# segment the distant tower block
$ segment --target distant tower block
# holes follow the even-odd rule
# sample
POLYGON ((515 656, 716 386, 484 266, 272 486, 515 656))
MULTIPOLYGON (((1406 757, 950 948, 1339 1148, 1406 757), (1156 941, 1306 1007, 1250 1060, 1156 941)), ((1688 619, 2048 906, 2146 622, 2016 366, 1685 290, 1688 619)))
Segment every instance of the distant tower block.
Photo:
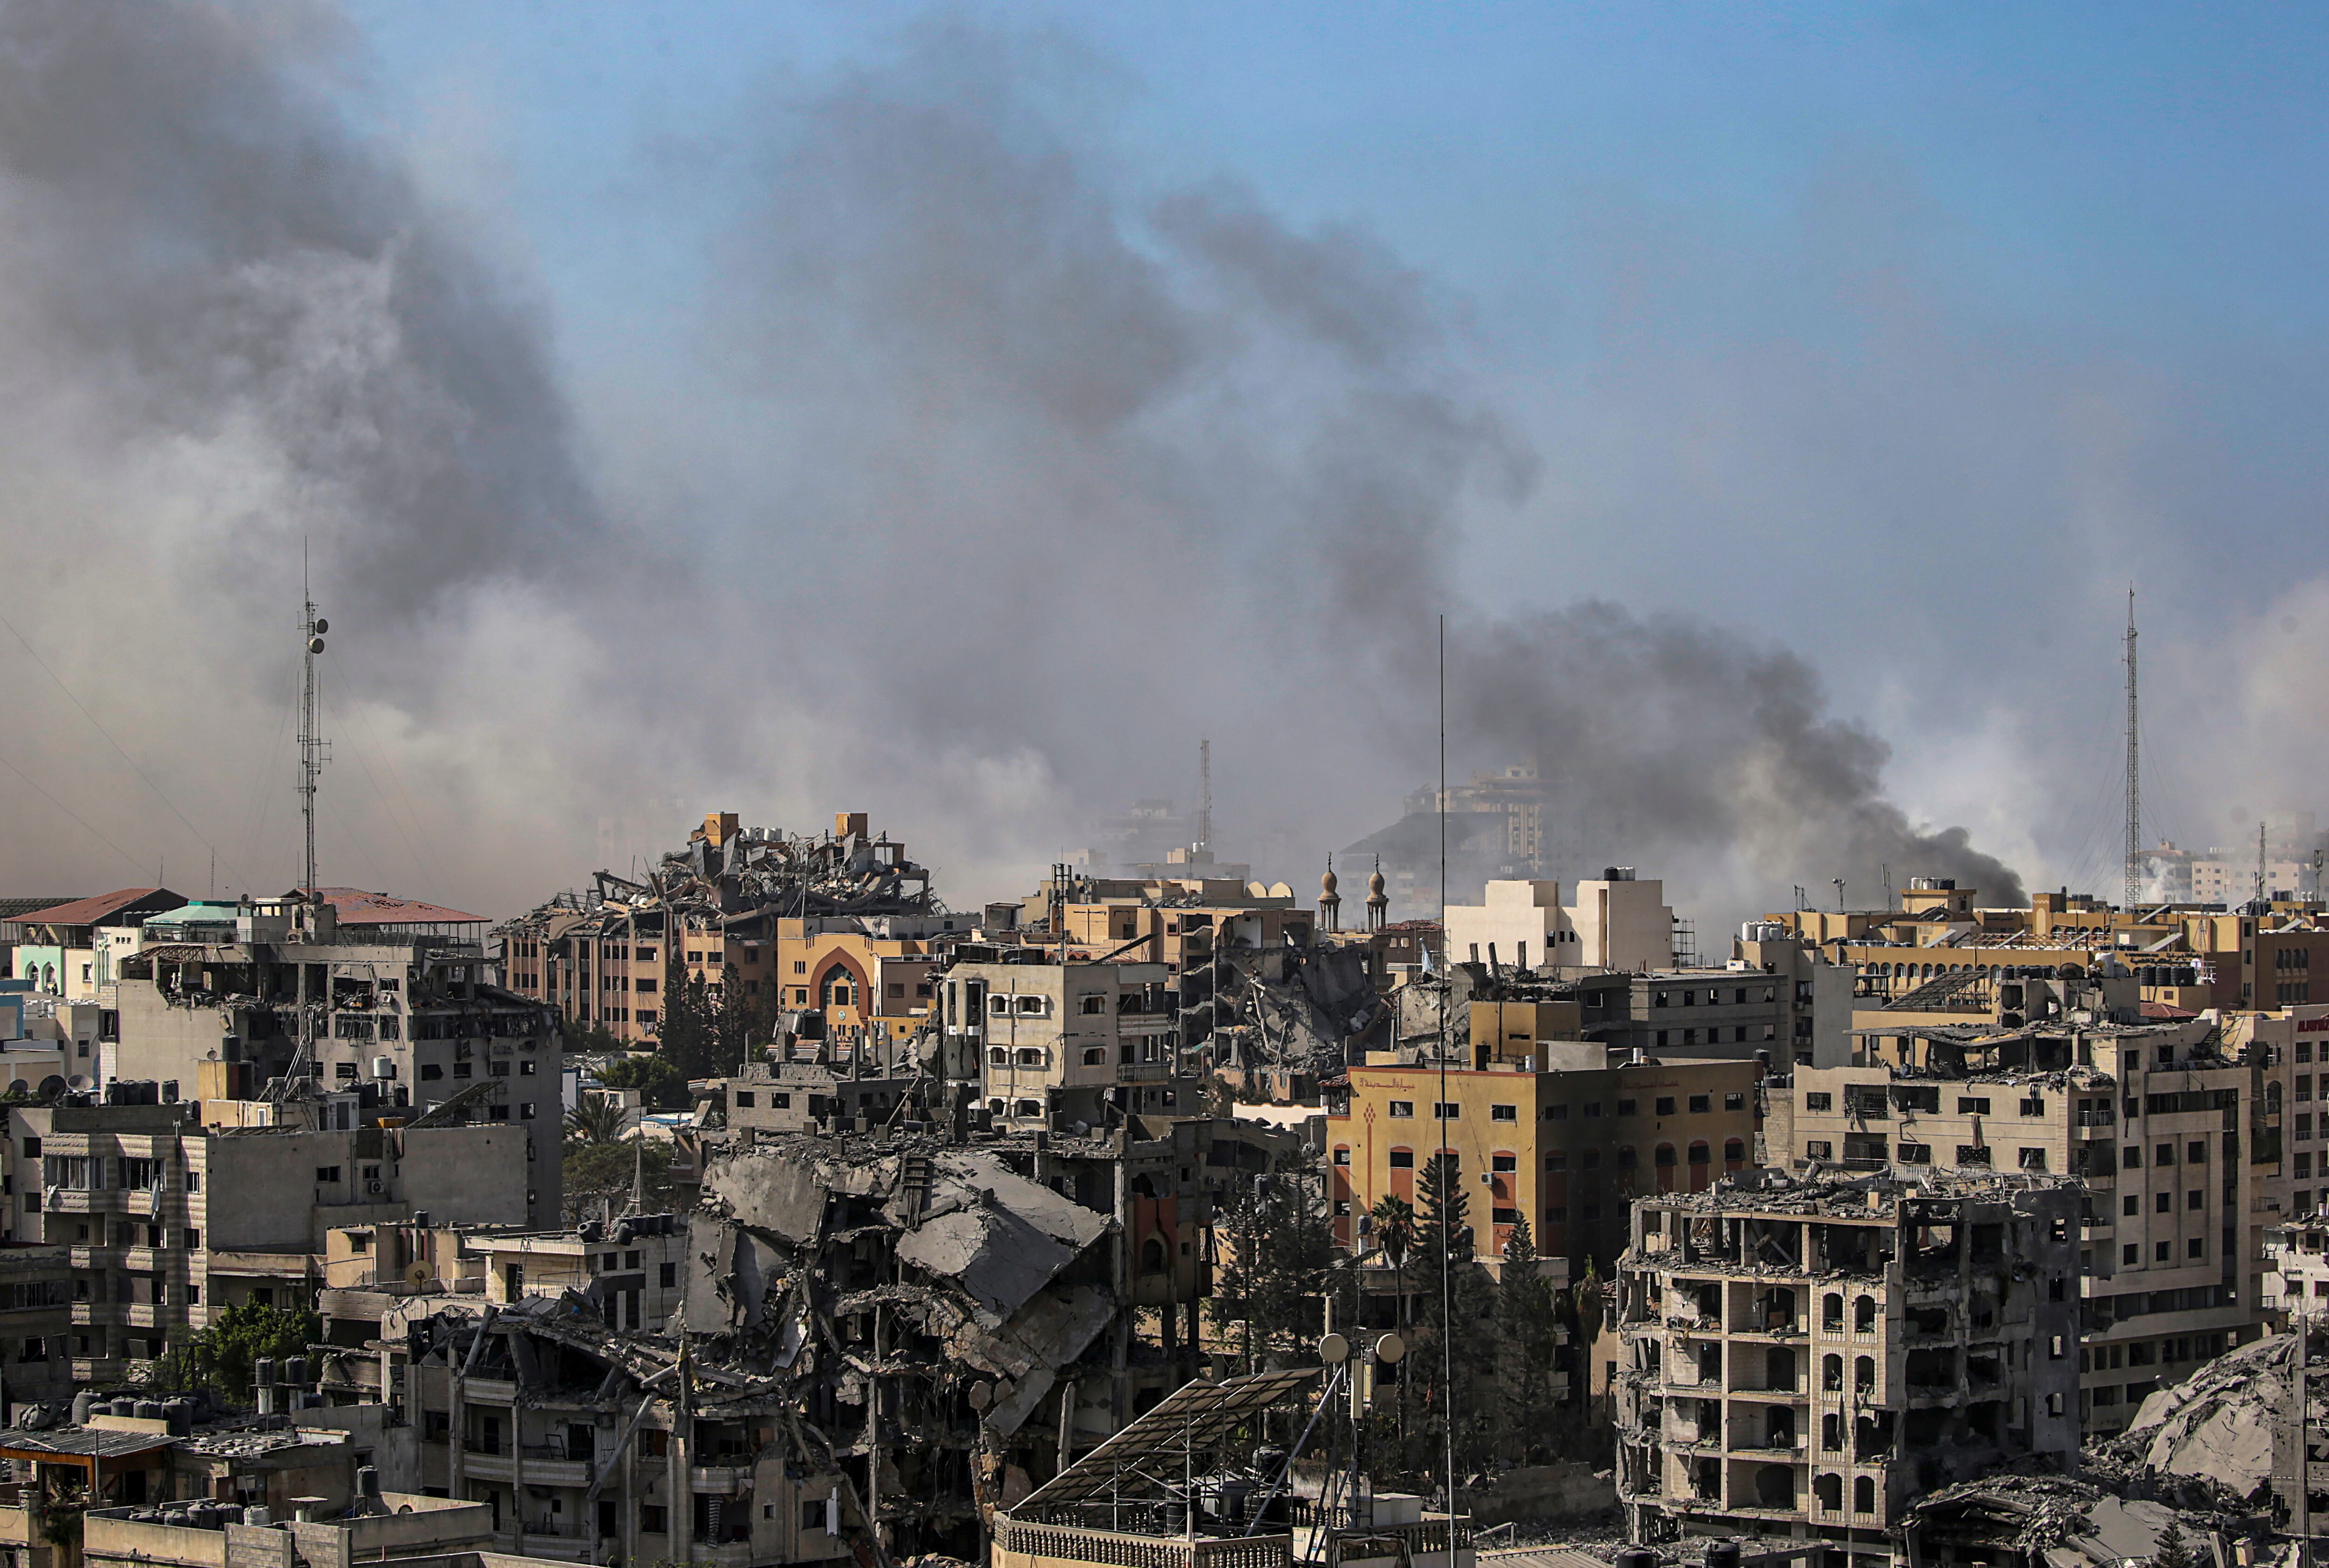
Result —
POLYGON ((1325 870, 1322 878, 1318 907, 1321 925, 1326 932, 1339 931, 1339 910, 1341 899, 1338 890, 1338 879, 1332 867, 1332 859, 1329 854, 1325 870))
POLYGON ((1386 888, 1386 880, 1381 868, 1380 855, 1375 857, 1373 870, 1368 880, 1368 895, 1365 901, 1367 911, 1367 930, 1379 931, 1386 927, 1389 899, 1386 888))

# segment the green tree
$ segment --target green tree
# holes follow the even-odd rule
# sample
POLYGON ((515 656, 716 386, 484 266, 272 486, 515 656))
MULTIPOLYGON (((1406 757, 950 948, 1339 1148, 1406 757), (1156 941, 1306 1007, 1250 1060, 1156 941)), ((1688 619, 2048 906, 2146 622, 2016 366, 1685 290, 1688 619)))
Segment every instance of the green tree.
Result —
POLYGON ((1222 1228, 1228 1246, 1209 1306, 1215 1325, 1243 1324, 1240 1349, 1250 1371, 1306 1351, 1324 1326, 1321 1301, 1332 1253, 1331 1230, 1321 1205, 1315 1157, 1305 1155, 1288 1168, 1260 1178, 1236 1197, 1222 1228))
POLYGON ((2188 1545, 2177 1521, 2171 1520, 2166 1529, 2157 1539, 2152 1561, 2152 1568, 2197 1568, 2198 1556, 2188 1545))
MULTIPOLYGON (((774 985, 764 994, 753 992, 741 981, 734 965, 726 965, 715 1008, 713 1032, 713 1073, 729 1075, 742 1070, 755 1047, 767 1044, 773 1038, 776 1010, 774 985)), ((871 1016, 872 1001, 868 998, 867 1015, 871 1016)))
POLYGON ((563 1150, 563 1206, 566 1223, 570 1226, 597 1216, 604 1207, 618 1212, 628 1207, 636 1180, 643 1187, 643 1213, 671 1212, 678 1193, 670 1173, 674 1150, 669 1142, 636 1137, 617 1142, 568 1141, 563 1150))
POLYGON ((1556 1413, 1551 1389, 1559 1335, 1556 1293, 1542 1274, 1531 1229, 1524 1216, 1513 1226, 1504 1253, 1502 1273, 1495 1293, 1497 1332, 1496 1356, 1501 1422, 1498 1447, 1510 1458, 1523 1464, 1540 1461, 1551 1434, 1556 1413))
POLYGON ((620 1141, 629 1119, 625 1108, 612 1098, 595 1094, 587 1097, 575 1108, 567 1113, 564 1126, 570 1135, 584 1142, 606 1143, 620 1141))
POLYGON ((320 1340, 323 1331, 320 1319, 313 1310, 249 1304, 225 1307, 213 1314, 209 1324, 156 1363, 152 1380, 181 1387, 207 1385, 235 1404, 250 1401, 257 1360, 306 1355, 311 1345, 320 1340))
POLYGON ((648 1109, 686 1109, 692 1104, 687 1075, 666 1057, 651 1052, 630 1053, 601 1068, 596 1075, 602 1086, 623 1089, 636 1088, 642 1091, 642 1103, 648 1109))
POLYGON ((561 1025, 563 1048, 567 1055, 598 1056, 622 1053, 627 1048, 603 1022, 594 1022, 585 1026, 578 1020, 566 1019, 561 1025))
POLYGON ((1394 1268, 1397 1309, 1402 1324, 1408 1317, 1408 1304, 1404 1286, 1404 1266, 1409 1257, 1415 1252, 1419 1237, 1417 1216, 1413 1206, 1397 1196, 1387 1194, 1369 1211, 1373 1224, 1373 1239, 1394 1268))
MULTIPOLYGON (((1484 1460, 1489 1434, 1471 1384, 1482 1368, 1473 1355, 1450 1356, 1454 1345, 1477 1325, 1491 1320, 1495 1310, 1494 1283, 1476 1262, 1467 1197, 1456 1158, 1441 1153, 1428 1163, 1419 1184, 1419 1247, 1424 1264, 1419 1329, 1410 1360, 1425 1414, 1415 1433, 1440 1445, 1452 1429, 1458 1465, 1467 1470, 1484 1460)), ((1429 1469, 1444 1471, 1445 1456, 1429 1469)))

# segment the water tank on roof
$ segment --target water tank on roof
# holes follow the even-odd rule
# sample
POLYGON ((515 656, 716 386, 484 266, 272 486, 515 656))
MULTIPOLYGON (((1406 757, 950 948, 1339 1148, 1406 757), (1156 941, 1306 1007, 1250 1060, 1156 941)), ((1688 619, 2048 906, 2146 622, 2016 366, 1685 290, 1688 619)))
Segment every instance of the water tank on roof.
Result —
POLYGON ((108 1413, 118 1417, 135 1417, 137 1413, 137 1403, 134 1398, 115 1398, 110 1404, 108 1413))
POLYGON ((307 1357, 302 1356, 288 1357, 283 1364, 283 1377, 286 1385, 295 1388, 305 1388, 309 1382, 307 1357))
POLYGON ((81 1390, 73 1396, 71 1406, 71 1418, 74 1424, 79 1425, 86 1424, 98 1403, 95 1395, 88 1390, 81 1390))
POLYGON ((255 1360, 253 1378, 255 1385, 263 1387, 273 1385, 276 1380, 276 1361, 270 1357, 259 1357, 255 1360))
POLYGON ((151 1400, 135 1401, 134 1413, 137 1418, 144 1420, 160 1420, 164 1418, 164 1410, 161 1402, 151 1400))

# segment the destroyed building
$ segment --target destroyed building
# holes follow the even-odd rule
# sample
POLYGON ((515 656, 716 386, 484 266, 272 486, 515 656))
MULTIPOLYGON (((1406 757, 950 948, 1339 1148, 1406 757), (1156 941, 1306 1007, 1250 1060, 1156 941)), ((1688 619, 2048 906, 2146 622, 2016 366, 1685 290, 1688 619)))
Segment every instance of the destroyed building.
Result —
POLYGON ((1621 1263, 1616 1319, 1626 1353, 1618 1381, 1618 1488, 1633 1540, 1652 1545, 1693 1535, 1734 1535, 1815 1543, 1881 1563, 1898 1561, 1904 1513, 1917 1495, 2021 1460, 2073 1473, 2079 1452, 2077 1385, 2079 1188, 2060 1176, 1788 1178, 1775 1173, 1759 1182, 1642 1198, 1634 1207, 1634 1242, 1621 1263))
MULTIPOLYGON (((146 920, 145 945, 119 961, 112 990, 113 1031, 106 1078, 156 1084, 160 1101, 264 1105, 249 1116, 273 1125, 344 1132, 385 1122, 506 1124, 522 1151, 525 1174, 516 1185, 530 1223, 547 1227, 560 1213, 560 1038, 545 1008, 485 981, 482 945, 430 934, 382 934, 369 926, 342 927, 335 905, 290 899, 240 906, 200 906, 146 920)), ((386 1188, 357 1187, 356 1195, 380 1197, 386 1188)))
MULTIPOLYGON (((2153 1387, 2261 1331, 2257 1274, 2273 1145, 2258 1121, 2259 1062, 2227 1053, 2212 1016, 2173 1023, 2117 1022, 2073 981, 2066 1007, 2016 1024, 1934 1022, 1958 978, 1953 975, 1903 997, 1855 1031, 1854 1066, 1795 1070, 1791 1094, 1776 1092, 1772 1160, 1799 1169, 2068 1173, 2085 1188, 2080 1234, 2081 1409, 2088 1432, 2122 1426, 2153 1387)), ((2010 982, 2027 1000, 2059 1001, 2051 977, 2042 998, 2032 982, 2010 982)))
POLYGON ((20 1154, 23 1253, 44 1260, 17 1297, 29 1330, 10 1358, 9 1396, 19 1399, 55 1394, 54 1376, 95 1387, 152 1376, 155 1364, 225 1307, 306 1305, 322 1277, 326 1232, 335 1225, 402 1221, 433 1213, 446 1222, 526 1223, 529 1163, 521 1130, 495 1124, 325 1129, 294 1125, 233 1126, 203 1122, 239 1103, 187 1101, 171 1104, 16 1106, 8 1112, 10 1141, 20 1154), (47 1378, 22 1376, 17 1362, 51 1371, 47 1378), (70 1327, 55 1327, 52 1307, 70 1312, 70 1327))
POLYGON ((510 988, 554 1007, 570 1025, 604 1028, 618 1040, 636 1045, 654 1040, 669 987, 698 980, 717 991, 732 968, 749 1000, 777 1007, 814 1007, 857 1028, 929 980, 929 938, 947 933, 968 934, 976 921, 948 914, 929 888, 929 872, 885 833, 873 834, 863 812, 838 812, 831 833, 795 836, 775 829, 742 827, 733 812, 711 812, 682 849, 667 854, 641 878, 599 870, 588 892, 563 893, 493 933, 510 988), (894 975, 865 962, 811 964, 818 939, 833 932, 910 946, 888 956, 914 962, 894 975))
POLYGON ((416 1434, 410 1471, 392 1483, 489 1504, 502 1548, 555 1555, 768 1563, 816 1561, 880 1552, 975 1556, 988 1516, 1196 1376, 1195 1313, 1211 1287, 1213 1203, 1293 1150, 1289 1135, 1233 1122, 1127 1116, 1104 1135, 929 1131, 918 1114, 866 1134, 708 1127, 702 1204, 682 1219, 635 1218, 566 1237, 386 1226, 335 1249, 324 1310, 330 1345, 315 1375, 334 1403, 384 1401, 416 1434), (679 1290, 668 1317, 640 1313, 628 1292, 663 1280, 679 1290), (672 1227, 677 1254, 655 1254, 658 1225, 672 1227))

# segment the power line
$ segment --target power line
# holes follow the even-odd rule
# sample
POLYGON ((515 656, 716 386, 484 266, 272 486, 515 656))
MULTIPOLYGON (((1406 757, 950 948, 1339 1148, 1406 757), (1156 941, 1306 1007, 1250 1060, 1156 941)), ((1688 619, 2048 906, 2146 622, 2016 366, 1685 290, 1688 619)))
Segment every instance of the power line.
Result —
POLYGON ((141 863, 97 829, 48 792, 28 775, 4 756, 0 756, 0 766, 5 767, 52 805, 80 826, 93 837, 111 849, 142 875, 144 869, 141 863))
MULTIPOLYGON (((0 615, 0 626, 5 626, 34 662, 137 775, 146 784, 194 838, 215 856, 217 848, 182 813, 156 781, 143 770, 40 655, 32 644, 4 615, 0 615)), ((230 864, 229 870, 240 880, 241 873, 230 864)))
MULTIPOLYGON (((359 765, 381 802, 394 831, 421 874, 424 891, 433 896, 437 891, 436 880, 410 837, 407 835, 392 804, 370 767, 362 741, 357 739, 354 746, 359 765)), ((404 796, 404 791, 382 749, 383 769, 388 772, 401 796, 404 796)), ((343 669, 333 656, 330 662, 335 673, 342 674, 344 688, 349 686, 343 669)), ((417 813, 412 812, 409 797, 405 797, 406 813, 413 817, 415 828, 420 827, 417 813)), ((350 712, 356 713, 356 706, 352 700, 350 712)))

